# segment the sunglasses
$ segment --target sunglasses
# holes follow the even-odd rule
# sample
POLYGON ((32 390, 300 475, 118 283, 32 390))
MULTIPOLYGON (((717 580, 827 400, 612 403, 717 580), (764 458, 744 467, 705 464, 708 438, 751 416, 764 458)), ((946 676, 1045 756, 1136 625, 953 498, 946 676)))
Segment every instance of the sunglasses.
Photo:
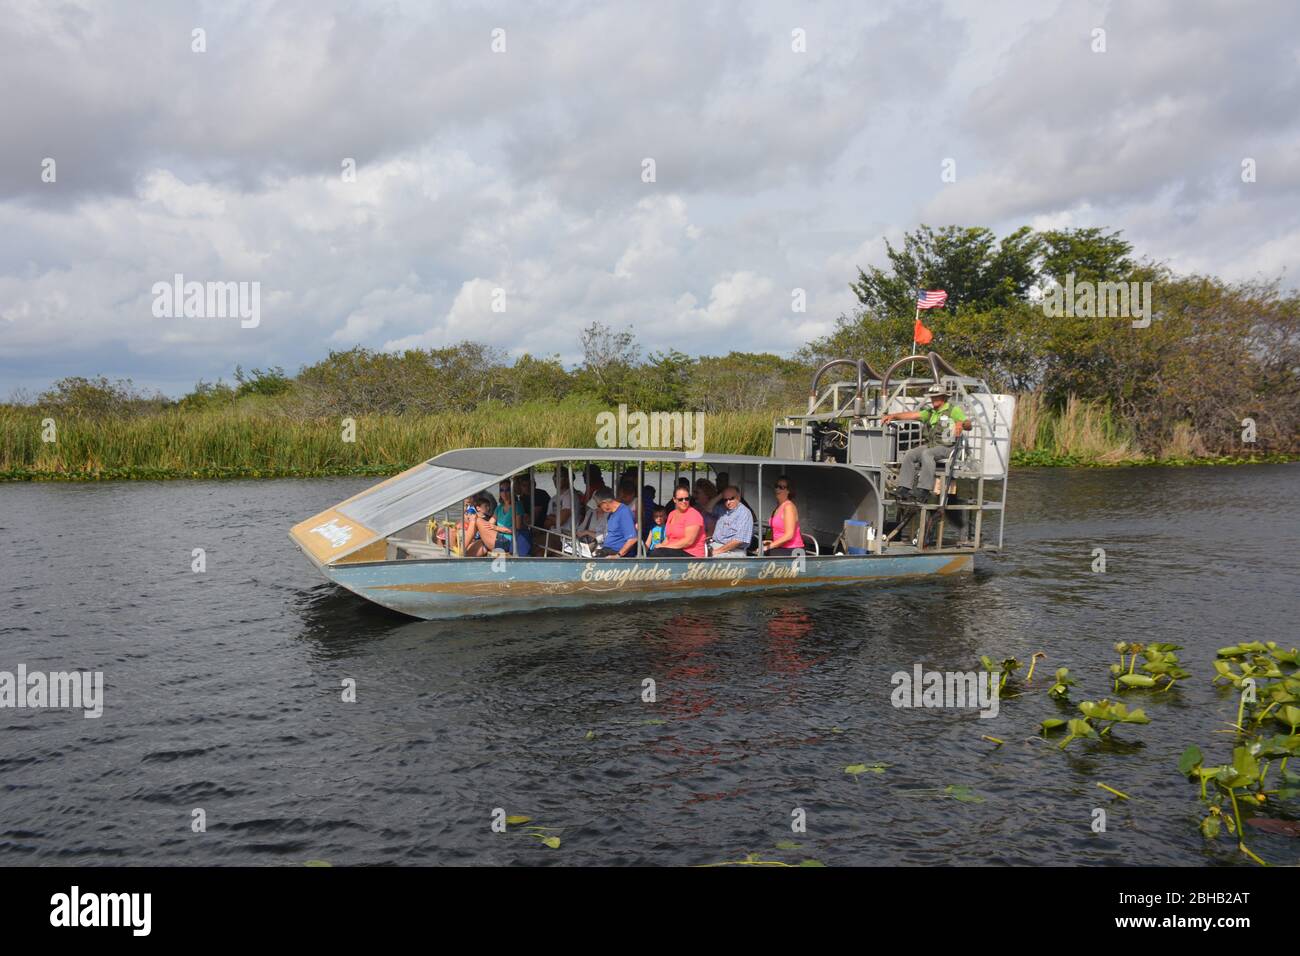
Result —
POLYGON ((788 485, 778 484, 774 486, 775 490, 788 490, 788 485))
POLYGON ((678 502, 689 502, 691 498, 687 497, 674 497, 674 500, 678 502))

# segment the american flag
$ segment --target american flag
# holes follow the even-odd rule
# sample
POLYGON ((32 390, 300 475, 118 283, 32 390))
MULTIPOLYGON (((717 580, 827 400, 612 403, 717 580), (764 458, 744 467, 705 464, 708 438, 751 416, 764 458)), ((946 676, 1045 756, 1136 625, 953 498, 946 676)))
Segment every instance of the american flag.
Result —
POLYGON ((927 309, 943 307, 947 300, 947 293, 943 290, 937 290, 920 292, 918 289, 916 304, 918 309, 927 309))

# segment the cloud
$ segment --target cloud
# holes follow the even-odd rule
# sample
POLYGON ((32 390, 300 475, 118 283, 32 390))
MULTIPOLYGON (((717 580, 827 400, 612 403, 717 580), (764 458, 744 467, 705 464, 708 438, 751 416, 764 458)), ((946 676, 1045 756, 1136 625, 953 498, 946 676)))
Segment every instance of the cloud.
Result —
POLYGON ((39 388, 60 375, 106 372, 175 391, 249 365, 299 366, 333 349, 439 347, 472 337, 508 352, 578 358, 580 331, 595 321, 633 329, 643 347, 707 354, 742 349, 790 353, 856 305, 848 284, 918 223, 1042 227, 1106 225, 1175 267, 1246 278, 1288 267, 1300 228, 1300 128, 1294 36, 1300 14, 1284 2, 1012 3, 812 4, 691 2, 432 7, 410 2, 354 4, 289 1, 241 5, 18 2, 0 22, 0 81, 6 88, 0 149, 0 382, 39 388), (179 273, 192 280, 261 282, 262 323, 152 317, 150 287, 179 273), (942 158, 958 160, 957 183, 939 181, 942 158), (1256 182, 1241 182, 1242 158, 1256 160, 1256 182), (1106 29, 1107 52, 1090 51, 1095 27, 1106 29), (206 29, 206 53, 192 52, 192 29, 206 29), (57 160, 56 182, 41 180, 43 158, 57 160), (494 28, 505 29, 506 52, 491 50, 494 28), (807 312, 792 311, 792 290, 805 291, 807 312), (656 181, 642 181, 644 158, 656 160, 656 181), (344 159, 355 160, 356 181, 343 178, 344 159), (806 37, 806 52, 791 49, 794 30, 806 37), (493 310, 493 289, 504 289, 504 311, 493 310))

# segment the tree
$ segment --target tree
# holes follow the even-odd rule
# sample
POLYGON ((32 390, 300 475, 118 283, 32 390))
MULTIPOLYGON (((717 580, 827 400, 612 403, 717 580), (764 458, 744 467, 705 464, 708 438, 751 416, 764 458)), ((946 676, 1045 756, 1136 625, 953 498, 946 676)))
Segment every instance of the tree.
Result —
POLYGON ((616 402, 625 393, 632 370, 636 365, 641 351, 631 330, 616 332, 602 322, 594 322, 581 333, 581 343, 583 351, 583 376, 586 387, 603 401, 616 402))
POLYGON ((917 289, 945 289, 950 307, 969 305, 985 309, 1008 305, 1024 296, 1039 274, 1035 263, 1041 252, 1041 242, 1028 226, 1019 229, 998 241, 988 228, 947 226, 936 231, 925 225, 905 236, 901 249, 886 241, 886 253, 891 265, 888 271, 872 266, 865 271, 859 269, 859 281, 850 285, 867 315, 874 318, 913 316, 917 289))

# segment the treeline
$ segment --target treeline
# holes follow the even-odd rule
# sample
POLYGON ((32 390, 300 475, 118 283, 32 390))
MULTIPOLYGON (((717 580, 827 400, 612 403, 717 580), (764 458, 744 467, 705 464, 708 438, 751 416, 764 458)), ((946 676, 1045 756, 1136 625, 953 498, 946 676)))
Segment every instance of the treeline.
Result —
POLYGON ((1290 455, 1300 450, 1300 297, 1271 281, 1228 283, 1212 277, 1176 275, 1159 263, 1138 259, 1119 233, 1096 229, 1034 231, 1025 227, 999 239, 986 228, 921 228, 887 248, 888 266, 860 271, 852 285, 859 307, 839 318, 830 336, 808 343, 790 358, 760 353, 691 357, 674 350, 645 353, 632 334, 595 322, 581 334, 582 362, 567 368, 556 355, 509 357, 479 342, 393 353, 357 348, 331 354, 291 375, 279 368, 236 370, 233 382, 201 383, 178 400, 141 392, 128 381, 65 378, 35 397, 19 396, 16 404, 45 413, 88 419, 227 410, 306 422, 346 416, 419 416, 515 409, 521 414, 539 405, 610 406, 623 402, 638 409, 703 411, 713 415, 773 414, 802 406, 812 371, 828 358, 864 358, 881 370, 911 348, 916 289, 944 289, 950 294, 946 308, 921 314, 935 335, 931 347, 964 372, 986 378, 995 390, 1024 393, 1033 416, 1031 434, 1021 433, 1021 451, 1069 446, 1062 422, 1092 421, 1090 444, 1109 443, 1119 458, 1290 455), (1135 322, 1133 315, 1049 315, 1039 298, 1049 283, 1151 283, 1150 321, 1135 322))

